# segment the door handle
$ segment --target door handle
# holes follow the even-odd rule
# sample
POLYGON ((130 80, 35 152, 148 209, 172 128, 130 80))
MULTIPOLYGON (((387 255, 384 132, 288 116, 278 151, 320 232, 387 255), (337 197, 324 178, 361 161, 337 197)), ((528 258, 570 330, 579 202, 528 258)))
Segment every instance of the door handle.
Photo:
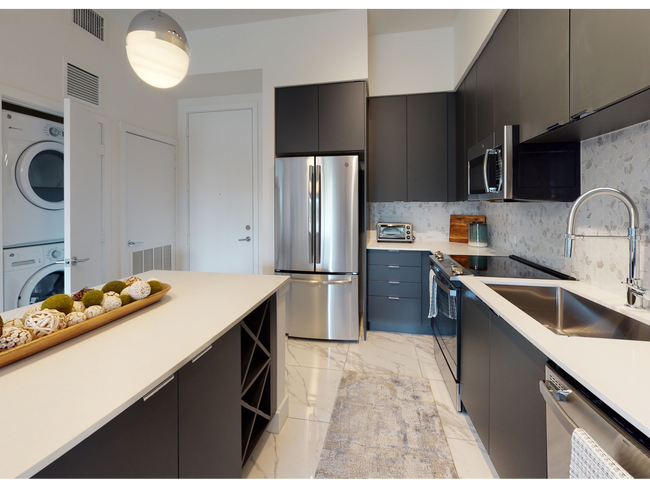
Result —
POLYGON ((313 264, 314 258, 313 225, 313 213, 314 197, 313 193, 314 177, 314 166, 309 164, 309 175, 308 198, 308 230, 309 252, 309 264, 313 264))
POLYGON ((129 247, 133 247, 137 245, 143 244, 143 241, 135 242, 131 240, 129 240, 127 244, 129 247))
POLYGON ((321 251, 322 213, 322 190, 321 183, 322 185, 321 174, 321 165, 317 165, 316 169, 316 235, 315 239, 316 239, 315 245, 316 249, 316 264, 321 264, 321 251))
POLYGON ((89 260, 91 258, 85 258, 79 259, 75 256, 76 257, 72 257, 71 261, 71 265, 73 266, 77 265, 77 263, 85 262, 89 260))
POLYGON ((251 237, 250 236, 246 236, 248 237, 242 239, 238 239, 238 241, 244 241, 249 242, 251 241, 251 237))

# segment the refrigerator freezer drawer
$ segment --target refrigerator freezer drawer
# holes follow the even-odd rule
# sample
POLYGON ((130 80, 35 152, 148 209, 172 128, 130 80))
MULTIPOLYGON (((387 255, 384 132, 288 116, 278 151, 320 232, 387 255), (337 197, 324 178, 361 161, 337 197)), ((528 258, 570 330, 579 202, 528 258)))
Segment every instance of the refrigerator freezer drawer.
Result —
POLYGON ((359 340, 358 283, 358 275, 326 275, 292 274, 286 298, 287 308, 287 332, 290 337, 333 340, 359 340))

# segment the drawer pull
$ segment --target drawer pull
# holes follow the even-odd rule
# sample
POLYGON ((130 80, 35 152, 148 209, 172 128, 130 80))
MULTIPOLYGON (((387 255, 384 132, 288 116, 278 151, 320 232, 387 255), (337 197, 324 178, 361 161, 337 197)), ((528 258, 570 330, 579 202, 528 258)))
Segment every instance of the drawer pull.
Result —
POLYGON ((400 284, 400 282, 398 281, 390 281, 387 283, 392 284, 400 284))
POLYGON ((398 253, 401 251, 397 250, 388 250, 388 252, 394 252, 398 253))
POLYGON ((168 378, 162 383, 156 387, 143 397, 143 401, 146 401, 158 392, 174 379, 174 375, 173 375, 168 378))
POLYGON ((210 345, 202 351, 195 357, 191 360, 192 363, 196 362, 199 359, 205 354, 212 348, 212 345, 210 345))
POLYGON ((387 297, 392 300, 399 300, 399 297, 389 297, 391 296, 387 297))
POLYGON ((400 268, 400 266, 394 265, 389 265, 388 268, 396 269, 400 268))

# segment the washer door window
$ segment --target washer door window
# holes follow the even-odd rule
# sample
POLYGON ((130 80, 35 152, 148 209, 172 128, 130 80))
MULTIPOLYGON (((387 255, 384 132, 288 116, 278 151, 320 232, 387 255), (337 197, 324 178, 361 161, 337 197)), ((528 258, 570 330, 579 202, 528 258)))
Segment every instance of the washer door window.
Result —
POLYGON ((58 210, 63 209, 64 197, 64 166, 63 143, 47 141, 45 142, 38 142, 25 149, 18 159, 16 166, 16 181, 21 192, 28 201, 38 207, 49 210, 58 210))
POLYGON ((52 264, 38 270, 35 274, 30 277, 21 290, 18 299, 17 307, 21 307, 40 302, 51 296, 64 293, 64 264, 52 264))

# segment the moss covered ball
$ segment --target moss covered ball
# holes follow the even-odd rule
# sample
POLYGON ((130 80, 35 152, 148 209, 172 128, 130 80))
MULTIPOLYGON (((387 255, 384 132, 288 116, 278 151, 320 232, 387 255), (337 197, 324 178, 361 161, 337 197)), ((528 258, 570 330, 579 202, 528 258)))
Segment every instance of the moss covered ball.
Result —
POLYGON ((134 301, 133 300, 129 295, 119 295, 119 299, 120 298, 122 302, 122 306, 126 305, 134 301))
POLYGON ((73 309, 74 304, 74 300, 70 296, 63 294, 58 294, 52 296, 48 298, 43 302, 41 306, 41 310, 49 309, 56 310, 65 314, 69 314, 73 309))
POLYGON ((111 281, 105 284, 102 289, 102 292, 106 293, 107 292, 112 291, 118 293, 116 294, 120 294, 123 289, 127 286, 125 282, 117 280, 113 281, 111 281))
POLYGON ((150 294, 152 295, 161 291, 162 291, 162 285, 159 281, 155 280, 151 280, 147 282, 150 286, 151 290, 150 294))
POLYGON ((100 305, 104 297, 104 293, 102 291, 93 289, 87 292, 83 295, 82 302, 86 307, 90 307, 94 305, 100 305))

